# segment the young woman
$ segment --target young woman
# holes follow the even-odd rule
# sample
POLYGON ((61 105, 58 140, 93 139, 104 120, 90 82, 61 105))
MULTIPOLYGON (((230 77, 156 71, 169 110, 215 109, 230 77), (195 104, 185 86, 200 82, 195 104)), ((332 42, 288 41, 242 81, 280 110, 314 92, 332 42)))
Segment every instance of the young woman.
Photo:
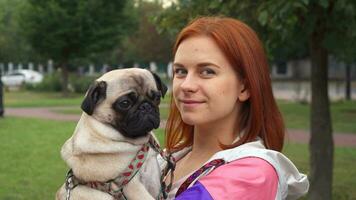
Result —
POLYGON ((280 153, 283 147, 285 129, 282 118, 273 96, 267 59, 262 45, 254 31, 245 24, 237 20, 223 17, 202 17, 193 21, 182 30, 178 36, 174 47, 173 78, 173 94, 170 113, 166 127, 166 147, 168 152, 172 154, 176 161, 172 188, 168 192, 168 199, 183 200, 187 199, 216 200, 241 199, 295 199, 306 193, 309 185, 306 176, 298 172, 293 163, 280 153))

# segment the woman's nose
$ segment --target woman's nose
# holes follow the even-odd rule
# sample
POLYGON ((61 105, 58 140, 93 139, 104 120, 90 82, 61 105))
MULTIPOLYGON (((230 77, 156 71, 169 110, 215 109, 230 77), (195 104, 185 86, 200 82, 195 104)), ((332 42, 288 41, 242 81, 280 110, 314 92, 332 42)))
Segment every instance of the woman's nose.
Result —
POLYGON ((197 91, 198 87, 197 81, 193 76, 188 74, 181 84, 180 87, 181 88, 183 92, 193 92, 197 91))

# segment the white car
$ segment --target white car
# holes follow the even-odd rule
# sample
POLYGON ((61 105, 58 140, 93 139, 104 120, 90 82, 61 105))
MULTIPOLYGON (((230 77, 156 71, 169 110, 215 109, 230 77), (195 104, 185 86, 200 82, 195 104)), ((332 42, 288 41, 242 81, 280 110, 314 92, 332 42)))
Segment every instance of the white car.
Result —
POLYGON ((16 87, 20 86, 24 84, 34 84, 42 82, 43 78, 43 75, 40 73, 36 71, 24 69, 22 70, 15 70, 7 74, 2 76, 1 79, 5 87, 16 87))

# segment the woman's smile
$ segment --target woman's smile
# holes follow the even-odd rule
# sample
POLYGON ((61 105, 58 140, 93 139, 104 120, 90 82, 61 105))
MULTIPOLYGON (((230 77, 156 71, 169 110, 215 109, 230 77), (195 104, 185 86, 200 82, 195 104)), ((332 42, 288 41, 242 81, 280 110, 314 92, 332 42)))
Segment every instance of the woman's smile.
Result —
POLYGON ((188 109, 196 108, 197 107, 207 102, 198 100, 186 99, 180 99, 179 101, 183 108, 188 109))

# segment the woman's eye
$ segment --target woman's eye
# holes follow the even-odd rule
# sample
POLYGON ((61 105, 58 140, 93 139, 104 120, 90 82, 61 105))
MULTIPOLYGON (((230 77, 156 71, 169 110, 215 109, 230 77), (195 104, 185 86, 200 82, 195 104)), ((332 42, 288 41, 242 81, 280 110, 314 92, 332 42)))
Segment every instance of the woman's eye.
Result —
POLYGON ((207 68, 208 69, 203 69, 201 72, 202 75, 207 76, 216 74, 214 70, 207 68))
POLYGON ((187 73, 185 69, 180 68, 176 68, 174 71, 174 74, 178 76, 182 76, 186 74, 187 73))

